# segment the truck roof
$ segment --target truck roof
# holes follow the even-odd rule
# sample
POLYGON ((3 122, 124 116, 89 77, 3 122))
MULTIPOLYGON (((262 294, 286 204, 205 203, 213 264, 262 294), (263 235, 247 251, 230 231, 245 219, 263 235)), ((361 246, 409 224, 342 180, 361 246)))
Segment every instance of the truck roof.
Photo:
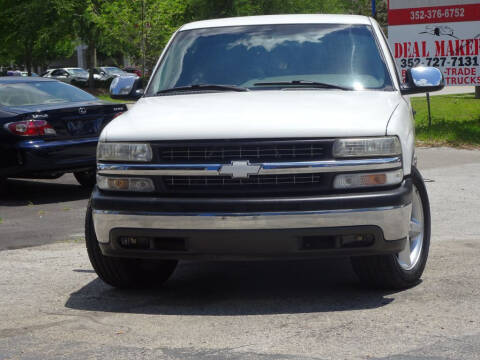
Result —
POLYGON ((366 16, 354 15, 319 14, 318 14, 299 14, 295 15, 269 15, 242 17, 223 18, 217 19, 199 21, 186 24, 182 26, 179 30, 180 31, 204 28, 208 28, 234 26, 261 25, 284 24, 357 24, 370 25, 371 23, 370 18, 366 16))
POLYGON ((57 80, 49 78, 37 77, 16 76, 3 76, 5 77, 0 77, 0 84, 21 83, 42 82, 58 82, 57 80))

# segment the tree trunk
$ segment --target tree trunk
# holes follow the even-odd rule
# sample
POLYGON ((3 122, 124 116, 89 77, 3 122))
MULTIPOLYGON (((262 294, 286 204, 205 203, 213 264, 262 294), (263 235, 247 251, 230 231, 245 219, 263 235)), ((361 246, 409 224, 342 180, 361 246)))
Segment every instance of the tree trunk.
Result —
POLYGON ((32 46, 29 45, 31 44, 27 44, 25 47, 25 66, 28 73, 28 76, 31 76, 32 70, 32 46))
POLYGON ((94 68, 97 67, 96 55, 96 51, 95 42, 92 40, 90 40, 88 46, 88 59, 89 75, 89 79, 88 84, 91 91, 95 89, 95 83, 93 73, 94 68))
POLYGON ((475 97, 476 99, 480 99, 480 86, 476 86, 475 89, 475 97))

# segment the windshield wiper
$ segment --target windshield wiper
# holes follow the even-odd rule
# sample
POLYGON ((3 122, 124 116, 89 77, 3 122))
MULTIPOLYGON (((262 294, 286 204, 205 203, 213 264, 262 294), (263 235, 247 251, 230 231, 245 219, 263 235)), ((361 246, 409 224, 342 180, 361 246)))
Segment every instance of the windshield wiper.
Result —
POLYGON ((45 103, 46 104, 54 103, 65 102, 65 100, 63 99, 48 99, 50 100, 46 100, 45 103))
POLYGON ((259 82, 254 84, 254 86, 275 86, 279 85, 292 86, 310 87, 319 88, 325 88, 345 90, 354 90, 350 87, 345 87, 343 86, 320 82, 300 80, 293 80, 291 81, 266 82, 259 82))
POLYGON ((201 90, 208 90, 227 91, 231 91, 244 92, 249 90, 246 88, 233 85, 208 84, 192 84, 194 85, 185 86, 170 88, 158 91, 156 95, 168 93, 173 92, 177 92, 201 90))

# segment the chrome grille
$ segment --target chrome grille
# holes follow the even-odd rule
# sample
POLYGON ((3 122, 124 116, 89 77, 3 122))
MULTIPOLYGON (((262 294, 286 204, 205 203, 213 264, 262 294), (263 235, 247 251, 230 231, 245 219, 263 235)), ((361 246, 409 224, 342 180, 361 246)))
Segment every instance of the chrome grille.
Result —
POLYGON ((158 151, 159 161, 173 163, 225 162, 244 160, 248 160, 252 162, 285 161, 297 161, 320 160, 326 158, 330 152, 331 143, 326 141, 299 142, 291 141, 285 141, 276 143, 269 143, 247 144, 201 145, 173 146, 159 147, 158 151))
POLYGON ((239 187, 243 188, 245 186, 255 188, 253 187, 276 186, 297 186, 322 184, 324 181, 324 176, 317 174, 289 174, 287 175, 259 175, 251 176, 248 178, 232 178, 228 176, 164 176, 163 179, 165 185, 170 189, 206 188, 212 187, 216 188, 227 187, 239 187))

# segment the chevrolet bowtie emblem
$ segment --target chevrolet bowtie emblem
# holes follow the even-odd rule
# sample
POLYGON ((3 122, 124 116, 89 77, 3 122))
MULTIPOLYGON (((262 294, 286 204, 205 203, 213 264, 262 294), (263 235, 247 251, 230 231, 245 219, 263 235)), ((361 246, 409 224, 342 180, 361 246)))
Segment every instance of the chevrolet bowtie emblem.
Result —
POLYGON ((227 164, 222 166, 219 171, 220 175, 228 175, 234 178, 247 178, 251 175, 256 175, 259 173, 261 166, 259 165, 253 165, 248 162, 250 161, 232 161, 231 164, 227 164))

